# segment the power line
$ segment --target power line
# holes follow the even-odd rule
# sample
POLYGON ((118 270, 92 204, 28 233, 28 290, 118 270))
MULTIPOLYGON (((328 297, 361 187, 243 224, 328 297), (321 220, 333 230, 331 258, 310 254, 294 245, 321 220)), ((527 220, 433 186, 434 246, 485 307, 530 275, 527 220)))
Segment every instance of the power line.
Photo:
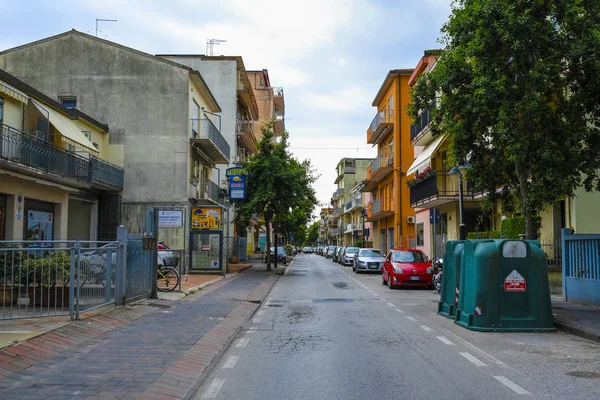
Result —
POLYGON ((372 149, 372 147, 289 147, 290 150, 352 150, 357 149, 355 150, 366 149, 372 149))

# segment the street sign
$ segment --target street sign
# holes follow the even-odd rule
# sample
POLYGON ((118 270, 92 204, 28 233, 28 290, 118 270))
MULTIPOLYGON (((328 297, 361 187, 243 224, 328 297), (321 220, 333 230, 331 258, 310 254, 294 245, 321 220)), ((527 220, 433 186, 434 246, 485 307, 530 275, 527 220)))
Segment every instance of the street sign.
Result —
POLYGON ((159 228, 176 228, 183 227, 183 211, 179 210, 169 210, 167 211, 159 211, 159 228))
POLYGON ((245 200, 246 196, 246 175, 229 175, 229 198, 232 200, 245 200))

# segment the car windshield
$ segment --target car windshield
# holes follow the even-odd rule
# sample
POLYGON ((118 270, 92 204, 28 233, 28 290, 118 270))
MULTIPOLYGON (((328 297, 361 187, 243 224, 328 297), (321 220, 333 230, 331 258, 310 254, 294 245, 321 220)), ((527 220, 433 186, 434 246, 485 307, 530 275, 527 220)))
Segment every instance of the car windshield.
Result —
POLYGON ((346 254, 353 254, 358 252, 360 250, 357 248, 347 248, 346 250, 346 254))
MULTIPOLYGON (((285 252, 285 251, 284 247, 278 247, 278 253, 280 253, 285 252)), ((274 253, 275 252, 275 248, 273 247, 271 247, 270 250, 271 253, 274 253)))
POLYGON ((361 250, 358 255, 360 257, 381 257, 381 252, 380 254, 379 250, 361 250))
POLYGON ((425 262, 427 261, 423 253, 419 252, 405 251, 400 251, 396 252, 393 252, 392 257, 392 262, 397 262, 401 263, 406 262, 425 262))

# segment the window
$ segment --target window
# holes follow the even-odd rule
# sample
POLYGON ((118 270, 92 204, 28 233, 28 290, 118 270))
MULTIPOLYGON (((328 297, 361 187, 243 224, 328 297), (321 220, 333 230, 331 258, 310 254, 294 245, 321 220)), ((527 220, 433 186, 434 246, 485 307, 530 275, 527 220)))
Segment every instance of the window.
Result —
POLYGON ((393 95, 389 97, 388 102, 388 115, 389 121, 387 122, 391 122, 391 119, 393 115, 393 95))
POLYGON ((62 97, 58 97, 61 104, 62 105, 66 108, 72 109, 77 107, 77 98, 74 96, 66 96, 62 97))
POLYGON ((5 240, 6 213, 6 205, 7 197, 4 195, 0 194, 0 240, 5 240))
POLYGON ((424 223, 418 223, 416 226, 416 244, 419 248, 420 247, 424 246, 424 223))
POLYGON ((406 262, 419 262, 423 263, 427 261, 423 253, 414 251, 397 251, 392 253, 392 262, 397 262, 401 263, 406 262))
POLYGON ((0 97, 0 123, 4 122, 3 121, 3 111, 4 99, 0 97))
POLYGON ((394 181, 391 181, 390 186, 390 198, 394 199, 394 181))

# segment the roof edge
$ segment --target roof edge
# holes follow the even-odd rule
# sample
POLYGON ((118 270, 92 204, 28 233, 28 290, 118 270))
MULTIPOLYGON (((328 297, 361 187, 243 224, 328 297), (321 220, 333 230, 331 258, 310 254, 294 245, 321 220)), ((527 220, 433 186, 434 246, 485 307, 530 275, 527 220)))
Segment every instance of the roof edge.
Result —
POLYGON ((406 68, 404 69, 394 69, 389 71, 381 85, 372 103, 372 106, 377 107, 380 102, 384 92, 391 84, 391 79, 396 75, 412 75, 414 68, 406 68))

